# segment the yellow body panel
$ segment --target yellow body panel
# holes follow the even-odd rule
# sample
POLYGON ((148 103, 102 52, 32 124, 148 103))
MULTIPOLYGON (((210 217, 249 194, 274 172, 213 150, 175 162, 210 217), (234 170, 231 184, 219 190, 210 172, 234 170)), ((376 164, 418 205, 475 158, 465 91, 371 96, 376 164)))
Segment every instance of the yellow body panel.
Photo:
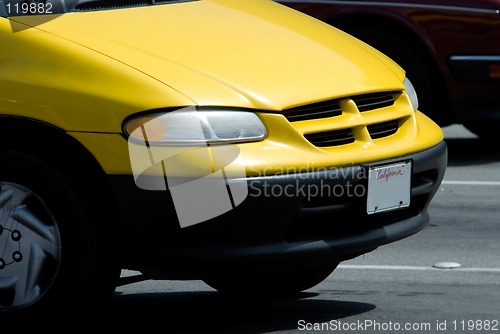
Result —
MULTIPOLYGON (((49 60, 53 69, 65 70, 66 77, 43 76, 47 84, 53 82, 83 85, 94 82, 77 70, 83 67, 94 75, 111 64, 113 59, 138 71, 136 75, 148 76, 176 89, 191 98, 199 105, 228 105, 262 109, 280 110, 297 104, 359 92, 364 93, 388 88, 400 89, 404 72, 385 57, 368 55, 377 52, 339 31, 302 14, 294 12, 270 1, 198 1, 149 7, 64 14, 39 26, 37 17, 16 17, 15 20, 36 27, 15 33, 45 45, 35 52, 39 58, 49 60), (54 52, 61 53, 57 59, 53 58, 54 52), (60 37, 53 37, 41 31, 60 37)), ((116 90, 129 87, 131 83, 116 78, 116 90)), ((19 51, 33 53, 32 44, 27 42, 19 51)), ((97 86, 92 89, 103 94, 108 87, 97 86)), ((164 105, 174 105, 173 101, 165 98, 164 105)), ((111 68, 106 71, 112 78, 114 74, 111 68)), ((5 21, 2 30, 10 28, 5 21)))
POLYGON ((12 33, 7 20, 0 18, 0 45, 8 45, 9 49, 0 52, 0 113, 36 119, 52 124, 68 131, 121 132, 121 123, 126 116, 145 109, 158 108, 168 105, 185 105, 193 102, 172 89, 128 66, 81 46, 42 32, 35 28, 12 33))
POLYGON ((349 111, 349 96, 385 91, 403 91, 404 71, 390 59, 354 38, 314 19, 267 0, 238 1, 232 0, 204 0, 136 8, 70 13, 49 20, 34 16, 0 18, 0 45, 10 45, 0 56, 0 113, 39 120, 59 127, 81 142, 99 161, 107 173, 124 174, 131 172, 126 140, 122 135, 122 122, 129 116, 146 110, 193 105, 204 106, 226 106, 252 109, 258 112, 270 135, 263 141, 238 145, 241 151, 239 160, 251 174, 258 175, 268 171, 278 172, 284 165, 293 168, 348 165, 384 159, 419 151, 434 145, 443 139, 442 131, 423 115, 415 114, 404 100, 395 104, 391 117, 401 119, 403 131, 383 139, 371 140, 365 130, 367 124, 384 121, 384 113, 362 115, 349 111), (289 123, 279 112, 287 108, 337 98, 344 102, 346 113, 339 118, 289 123), (347 127, 353 128, 357 139, 354 143, 333 148, 317 148, 304 139, 304 134, 347 127))

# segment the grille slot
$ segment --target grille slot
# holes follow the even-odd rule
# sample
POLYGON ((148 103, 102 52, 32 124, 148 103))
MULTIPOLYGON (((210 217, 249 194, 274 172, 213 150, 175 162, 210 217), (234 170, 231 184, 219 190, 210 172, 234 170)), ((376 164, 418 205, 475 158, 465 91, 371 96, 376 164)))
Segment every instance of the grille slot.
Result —
POLYGON ((341 115, 342 111, 339 104, 336 100, 327 101, 298 107, 288 109, 283 112, 283 115, 291 122, 314 119, 332 117, 341 115))
POLYGON ((304 135, 306 139, 314 145, 320 147, 336 146, 348 144, 354 142, 354 136, 351 129, 342 129, 340 130, 328 131, 324 132, 314 133, 304 135))
POLYGON ((382 93, 375 93, 356 96, 351 98, 356 104, 359 111, 362 112, 368 111, 385 107, 392 106, 394 103, 393 92, 386 92, 382 93))
MULTIPOLYGON (((338 116, 342 114, 342 110, 337 99, 327 101, 291 108, 283 111, 283 115, 291 122, 324 118, 338 116)), ((363 112, 390 106, 394 104, 393 92, 384 92, 380 93, 374 93, 355 96, 351 98, 356 104, 359 111, 363 112)))
POLYGON ((398 120, 391 120, 393 121, 388 121, 386 122, 368 125, 367 128, 369 132, 372 139, 382 138, 396 133, 398 129, 398 120))

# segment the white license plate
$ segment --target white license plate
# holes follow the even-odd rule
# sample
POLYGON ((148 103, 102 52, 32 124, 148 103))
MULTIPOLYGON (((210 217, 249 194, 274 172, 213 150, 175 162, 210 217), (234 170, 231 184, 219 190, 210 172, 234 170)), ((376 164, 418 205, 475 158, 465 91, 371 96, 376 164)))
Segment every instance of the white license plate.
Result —
POLYGON ((410 207, 412 165, 411 161, 406 161, 386 165, 373 166, 369 167, 367 198, 367 210, 368 214, 372 214, 410 207))

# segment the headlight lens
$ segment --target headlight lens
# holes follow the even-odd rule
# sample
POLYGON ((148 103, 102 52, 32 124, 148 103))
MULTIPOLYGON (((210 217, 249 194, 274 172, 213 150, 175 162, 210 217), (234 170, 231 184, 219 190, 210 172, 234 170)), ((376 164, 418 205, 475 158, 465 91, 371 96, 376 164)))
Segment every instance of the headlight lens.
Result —
POLYGON ((144 115, 138 116, 128 121, 125 125, 125 132, 134 139, 142 142, 146 140, 149 144, 172 145, 197 145, 209 143, 231 143, 238 142, 257 141, 266 137, 267 133, 265 126, 257 115, 254 112, 226 110, 214 110, 200 111, 193 107, 188 107, 176 111, 164 113, 159 113, 151 115, 144 115))
POLYGON ((408 78, 405 78, 404 80, 404 84, 406 93, 409 97, 413 108, 415 111, 417 110, 419 105, 418 98, 416 91, 414 87, 408 78))

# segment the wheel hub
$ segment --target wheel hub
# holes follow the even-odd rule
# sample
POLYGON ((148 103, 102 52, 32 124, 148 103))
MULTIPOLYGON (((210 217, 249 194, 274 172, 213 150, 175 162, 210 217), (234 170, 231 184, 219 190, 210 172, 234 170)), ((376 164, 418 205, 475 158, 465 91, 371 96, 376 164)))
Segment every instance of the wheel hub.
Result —
POLYGON ((50 211, 40 197, 30 190, 18 184, 6 182, 0 182, 0 309, 22 308, 31 305, 40 299, 49 288, 56 276, 59 266, 61 255, 61 241, 58 228, 50 211))

